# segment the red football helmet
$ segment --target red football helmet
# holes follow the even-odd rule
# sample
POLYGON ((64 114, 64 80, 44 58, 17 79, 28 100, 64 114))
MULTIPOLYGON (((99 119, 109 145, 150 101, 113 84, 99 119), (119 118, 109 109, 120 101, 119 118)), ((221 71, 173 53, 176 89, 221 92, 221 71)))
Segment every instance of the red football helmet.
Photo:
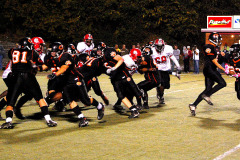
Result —
POLYGON ((90 34, 86 34, 84 37, 84 41, 89 47, 93 42, 93 36, 90 34))
POLYGON ((161 53, 164 49, 165 43, 163 39, 159 38, 160 39, 156 39, 154 43, 154 45, 157 51, 161 53))
POLYGON ((137 61, 137 57, 141 57, 141 50, 137 48, 133 48, 135 49, 131 49, 130 53, 130 57, 134 60, 132 61, 137 61))
POLYGON ((43 51, 43 47, 45 44, 44 40, 40 37, 34 37, 33 36, 32 41, 34 45, 34 49, 38 52, 42 52, 43 51))

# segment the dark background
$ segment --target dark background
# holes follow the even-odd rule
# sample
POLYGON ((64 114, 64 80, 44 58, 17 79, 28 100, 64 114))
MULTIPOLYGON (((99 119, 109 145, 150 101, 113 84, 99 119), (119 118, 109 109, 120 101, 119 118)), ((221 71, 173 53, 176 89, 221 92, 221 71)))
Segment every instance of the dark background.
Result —
POLYGON ((116 42, 120 48, 122 44, 126 44, 129 49, 132 44, 140 43, 142 46, 149 41, 161 37, 170 45, 178 44, 179 46, 188 45, 193 46, 194 44, 201 46, 205 40, 204 38, 205 34, 201 33, 201 28, 206 28, 206 20, 208 15, 238 15, 240 8, 240 1, 236 0, 223 1, 223 0, 172 0, 94 0, 50 0, 46 1, 40 0, 6 0, 0 2, 1 11, 0 14, 1 19, 0 32, 0 41, 7 41, 16 42, 21 38, 27 36, 31 37, 38 36, 42 37, 46 42, 59 41, 66 43, 76 43, 83 40, 83 36, 88 33, 92 33, 95 43, 103 41, 109 46, 113 46, 116 42))

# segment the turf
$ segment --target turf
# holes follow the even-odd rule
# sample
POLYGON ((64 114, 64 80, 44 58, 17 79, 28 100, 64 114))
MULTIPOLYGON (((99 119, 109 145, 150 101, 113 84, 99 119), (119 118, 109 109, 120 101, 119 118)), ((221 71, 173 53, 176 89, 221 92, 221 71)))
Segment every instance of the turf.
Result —
MULTIPOLYGON (((150 109, 141 111, 140 117, 135 119, 128 119, 129 113, 127 109, 122 113, 116 113, 111 106, 118 100, 108 77, 104 75, 99 77, 100 84, 102 89, 110 100, 110 105, 106 106, 105 115, 101 121, 97 120, 97 110, 92 107, 84 107, 80 102, 79 105, 83 107, 83 112, 89 121, 89 126, 84 128, 78 128, 78 124, 76 116, 69 110, 66 112, 60 112, 52 111, 50 105, 50 111, 52 118, 58 122, 58 126, 54 128, 47 127, 38 107, 33 100, 27 103, 22 109, 23 114, 28 118, 25 120, 20 120, 13 116, 15 128, 11 130, 0 130, 0 148, 1 154, 0 159, 95 159, 164 159, 168 160, 173 159, 179 159, 190 160, 195 159, 200 160, 213 159, 238 145, 240 137, 239 131, 240 125, 240 120, 239 116, 240 112, 239 101, 236 96, 234 85, 235 78, 223 76, 228 85, 223 89, 212 96, 213 106, 209 106, 204 100, 198 105, 196 117, 191 117, 188 107, 188 104, 193 102, 204 88, 204 78, 202 74, 196 75, 190 73, 181 75, 181 81, 171 75, 171 88, 166 90, 165 97, 166 104, 158 107, 158 101, 156 97, 156 90, 154 89, 149 92, 149 99, 150 109)), ((45 95, 47 81, 46 74, 42 73, 37 76, 39 82, 43 92, 45 95)), ((240 151, 236 151, 225 159, 237 159, 240 155, 240 151)), ((133 77, 137 83, 143 80, 143 76, 136 73, 133 77)), ((6 89, 4 82, 1 80, 1 92, 6 89)), ((90 95, 101 101, 101 98, 96 96, 91 90, 90 95)), ((0 112, 5 117, 4 110, 0 112)))

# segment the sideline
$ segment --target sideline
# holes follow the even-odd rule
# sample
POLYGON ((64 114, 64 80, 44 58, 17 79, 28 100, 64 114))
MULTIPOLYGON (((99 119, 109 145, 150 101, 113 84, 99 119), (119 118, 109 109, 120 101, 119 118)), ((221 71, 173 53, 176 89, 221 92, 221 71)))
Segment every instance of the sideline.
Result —
POLYGON ((235 152, 239 149, 240 149, 240 144, 237 145, 237 146, 233 148, 221 155, 213 159, 214 160, 221 160, 227 156, 235 152))

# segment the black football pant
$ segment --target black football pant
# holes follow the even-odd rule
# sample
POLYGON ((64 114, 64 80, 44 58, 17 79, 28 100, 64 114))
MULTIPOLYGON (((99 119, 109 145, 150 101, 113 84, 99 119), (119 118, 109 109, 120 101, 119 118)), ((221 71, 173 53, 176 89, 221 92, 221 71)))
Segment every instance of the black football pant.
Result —
POLYGON ((37 102, 41 99, 43 98, 42 93, 42 92, 38 83, 36 79, 35 75, 34 75, 30 73, 14 73, 13 75, 14 81, 14 85, 13 85, 8 88, 7 101, 7 105, 13 107, 15 104, 19 95, 22 93, 26 94, 27 95, 31 95, 37 102))
POLYGON ((236 79, 235 84, 235 90, 237 93, 237 97, 240 101, 240 79, 236 79))
POLYGON ((203 93, 204 94, 209 97, 216 92, 225 87, 226 87, 226 83, 224 79, 222 77, 220 73, 216 70, 214 70, 210 68, 204 68, 203 71, 205 78, 205 90, 201 93, 193 104, 196 106, 201 102, 203 98, 202 97, 203 93), (213 88, 213 86, 215 82, 217 82, 217 86, 216 84, 213 88))

